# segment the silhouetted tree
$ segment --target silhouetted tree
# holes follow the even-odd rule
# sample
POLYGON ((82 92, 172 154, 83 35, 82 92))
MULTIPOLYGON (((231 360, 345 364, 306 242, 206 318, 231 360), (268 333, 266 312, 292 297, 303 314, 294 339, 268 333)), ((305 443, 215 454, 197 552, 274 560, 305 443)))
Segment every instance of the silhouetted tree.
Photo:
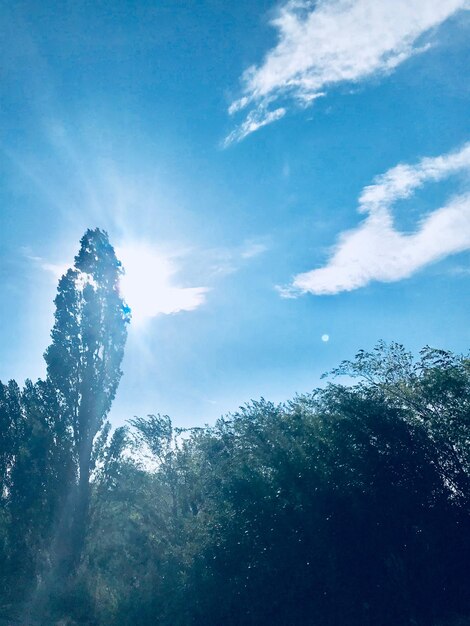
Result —
POLYGON ((72 436, 74 458, 77 466, 78 483, 73 493, 69 523, 70 540, 68 544, 67 566, 73 571, 79 560, 83 543, 90 497, 90 476, 93 469, 93 445, 111 407, 122 373, 120 367, 123 356, 127 332, 126 324, 129 319, 129 310, 124 303, 119 290, 119 279, 123 271, 105 232, 96 229, 87 231, 81 241, 81 247, 74 264, 60 280, 56 300, 55 323, 51 334, 52 342, 45 354, 48 380, 57 393, 60 409, 70 425, 72 436))

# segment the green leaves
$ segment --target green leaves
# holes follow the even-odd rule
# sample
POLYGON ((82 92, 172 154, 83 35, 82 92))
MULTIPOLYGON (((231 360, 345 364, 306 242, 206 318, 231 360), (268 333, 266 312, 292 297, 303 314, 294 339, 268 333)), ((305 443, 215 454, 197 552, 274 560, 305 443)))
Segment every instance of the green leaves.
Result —
MULTIPOLYGON (((354 361, 343 363, 335 373, 362 378, 354 387, 330 383, 326 388, 278 406, 261 399, 218 421, 214 427, 192 431, 182 440, 176 439, 169 419, 161 416, 132 420, 138 439, 152 450, 158 462, 153 475, 163 495, 162 510, 168 546, 159 566, 160 576, 167 577, 170 560, 180 574, 172 574, 173 588, 152 615, 156 622, 178 624, 303 624, 308 623, 373 624, 436 624, 469 611, 465 590, 469 582, 465 564, 470 553, 468 467, 464 465, 465 441, 469 441, 468 412, 470 374, 467 359, 426 348, 417 361, 399 345, 381 344, 372 353, 361 351, 354 361), (180 609, 169 620, 166 602, 180 609)), ((148 606, 156 592, 142 589, 141 604, 148 606)))
POLYGON ((470 360, 446 351, 425 347, 416 359, 400 345, 379 343, 373 351, 362 351, 332 371, 333 376, 347 376, 348 385, 331 382, 325 387, 278 406, 261 398, 205 428, 176 429, 167 415, 138 416, 113 432, 106 418, 118 386, 129 312, 119 294, 118 282, 122 269, 104 232, 86 232, 74 265, 60 280, 52 342, 46 353, 48 379, 20 388, 13 382, 0 386, 0 574, 6 604, 19 606, 32 571, 38 583, 26 606, 42 623, 99 624, 103 626, 185 626, 318 624, 441 626, 469 619, 470 605, 468 597, 470 548, 470 360))

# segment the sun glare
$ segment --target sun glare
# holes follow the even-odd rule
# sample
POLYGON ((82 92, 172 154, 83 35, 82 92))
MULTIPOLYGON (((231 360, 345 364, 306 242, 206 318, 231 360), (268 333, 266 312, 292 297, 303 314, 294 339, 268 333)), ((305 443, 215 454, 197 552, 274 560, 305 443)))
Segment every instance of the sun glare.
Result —
POLYGON ((132 325, 141 326, 159 314, 169 314, 196 309, 204 303, 208 289, 204 287, 178 287, 173 282, 177 270, 173 260, 146 243, 139 243, 133 242, 117 247, 116 252, 124 268, 125 273, 121 280, 121 290, 124 298, 131 309, 132 315, 132 325))

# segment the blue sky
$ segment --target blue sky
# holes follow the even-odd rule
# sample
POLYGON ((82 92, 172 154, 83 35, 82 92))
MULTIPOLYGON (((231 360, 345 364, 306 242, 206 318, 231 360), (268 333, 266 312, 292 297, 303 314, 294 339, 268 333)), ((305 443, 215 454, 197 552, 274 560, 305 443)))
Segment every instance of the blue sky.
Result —
POLYGON ((0 380, 34 378, 44 375, 43 353, 48 344, 58 274, 72 262, 85 228, 105 228, 128 270, 125 289, 134 314, 123 365, 124 375, 111 415, 116 424, 136 414, 169 413, 179 426, 209 422, 254 397, 280 401, 319 385, 320 374, 381 339, 400 341, 414 351, 427 344, 466 353, 470 344, 469 303, 470 263, 470 5, 463 0, 321 0, 316 3, 249 0, 232 3, 215 0, 132 2, 119 0, 3 3, 0 9, 1 46, 0 171, 0 380))

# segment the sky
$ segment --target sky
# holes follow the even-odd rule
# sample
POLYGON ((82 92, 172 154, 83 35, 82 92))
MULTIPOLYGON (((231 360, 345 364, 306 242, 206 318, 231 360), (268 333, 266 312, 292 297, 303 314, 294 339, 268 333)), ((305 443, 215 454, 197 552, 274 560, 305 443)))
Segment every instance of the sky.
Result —
POLYGON ((136 415, 169 414, 178 426, 209 424, 253 398, 280 402, 321 385, 321 374, 381 340, 400 342, 416 354, 425 344, 466 354, 470 346, 470 3, 465 0, 238 0, 154 0, 68 0, 28 1, 0 4, 0 380, 44 377, 43 353, 49 343, 58 277, 72 262, 86 228, 105 228, 126 270, 121 289, 133 312, 123 365, 124 374, 109 418, 117 426, 136 415))

